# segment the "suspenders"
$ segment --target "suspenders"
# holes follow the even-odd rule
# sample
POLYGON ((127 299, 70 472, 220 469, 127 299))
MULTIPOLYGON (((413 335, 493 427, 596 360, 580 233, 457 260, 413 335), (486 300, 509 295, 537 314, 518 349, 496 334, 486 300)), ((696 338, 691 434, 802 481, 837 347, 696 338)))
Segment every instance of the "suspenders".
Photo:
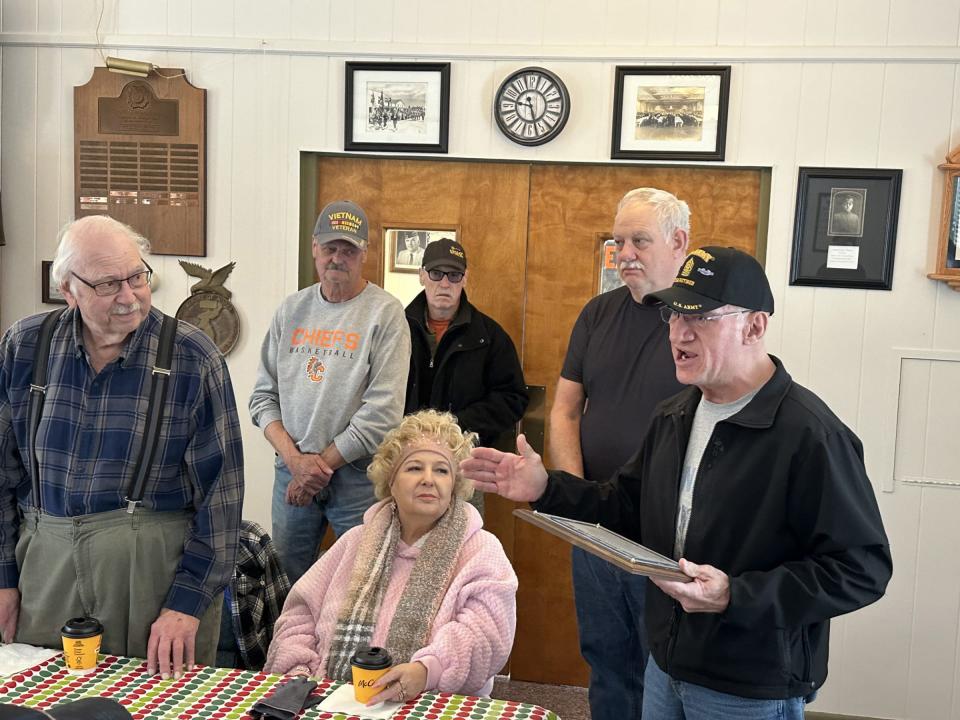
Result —
POLYGON ((41 500, 39 474, 39 465, 36 449, 36 437, 44 403, 47 381, 47 370, 49 354, 53 331, 59 319, 67 308, 48 313, 41 325, 38 335, 34 356, 28 410, 28 449, 34 504, 37 510, 41 510, 41 500))
POLYGON ((135 471, 126 498, 128 513, 133 513, 138 503, 142 500, 148 473, 153 462, 159 439, 159 430, 163 415, 164 403, 171 370, 173 341, 177 325, 177 319, 164 314, 160 334, 157 355, 153 369, 146 427, 135 471))
MULTIPOLYGON (((164 314, 160 332, 157 355, 153 369, 146 427, 135 470, 125 497, 128 513, 133 513, 143 496, 148 472, 153 462, 159 441, 159 431, 162 420, 172 361, 173 342, 178 320, 164 314)), ((48 360, 55 326, 66 309, 52 311, 44 319, 39 330, 33 363, 28 412, 28 449, 34 505, 37 511, 41 511, 41 497, 38 456, 36 450, 36 437, 42 412, 47 386, 48 360)))

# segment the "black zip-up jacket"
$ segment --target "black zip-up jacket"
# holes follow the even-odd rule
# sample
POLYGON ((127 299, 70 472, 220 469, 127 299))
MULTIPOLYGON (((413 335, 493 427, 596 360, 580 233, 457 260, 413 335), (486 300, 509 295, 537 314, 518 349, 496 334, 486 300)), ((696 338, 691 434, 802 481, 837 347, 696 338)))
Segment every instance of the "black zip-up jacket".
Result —
POLYGON ((510 429, 520 418, 529 403, 521 365, 513 342, 499 324, 470 304, 464 290, 456 315, 443 335, 432 359, 426 324, 426 297, 423 291, 405 308, 411 332, 412 349, 405 408, 405 415, 423 408, 433 408, 454 413, 463 429, 478 433, 481 445, 492 445, 501 432, 510 429))
MULTIPOLYGON (((891 554, 874 493, 864 467, 861 442, 816 395, 793 381, 775 357, 776 373, 741 411, 716 425, 699 466, 684 554, 691 561, 715 566, 730 576, 730 602, 723 614, 689 613, 651 582, 646 595, 646 624, 651 652, 658 665, 673 678, 743 697, 773 699, 806 696, 822 685, 827 675, 829 619, 866 606, 882 596, 892 572, 891 554)), ((565 473, 551 473, 546 494, 534 505, 538 510, 599 523, 668 556, 673 554, 681 471, 692 421, 702 393, 694 386, 659 404, 638 453, 605 484, 588 483, 565 473)))

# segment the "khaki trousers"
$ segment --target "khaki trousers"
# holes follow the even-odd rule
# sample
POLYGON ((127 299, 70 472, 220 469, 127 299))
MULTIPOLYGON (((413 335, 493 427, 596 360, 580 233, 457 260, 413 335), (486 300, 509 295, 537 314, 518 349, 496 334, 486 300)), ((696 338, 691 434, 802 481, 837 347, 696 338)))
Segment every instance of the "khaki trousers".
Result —
MULTIPOLYGON (((101 651, 107 654, 145 658, 151 625, 159 614, 171 586, 182 554, 190 517, 187 513, 137 510, 131 514, 121 510, 76 517, 54 517, 28 510, 22 522, 16 555, 20 576, 21 605, 16 636, 18 642, 53 648, 61 647, 60 628, 70 618, 86 615, 97 618, 105 628, 101 651)), ((202 617, 196 638, 196 662, 206 665, 214 665, 220 627, 223 594, 218 594, 202 617)))

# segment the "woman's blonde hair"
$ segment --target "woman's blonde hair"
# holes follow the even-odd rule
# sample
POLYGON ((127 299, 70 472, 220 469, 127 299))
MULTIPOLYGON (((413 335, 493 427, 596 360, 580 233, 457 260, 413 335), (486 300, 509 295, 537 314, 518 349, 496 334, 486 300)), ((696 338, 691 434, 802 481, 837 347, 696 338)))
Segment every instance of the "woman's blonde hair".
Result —
POLYGON ((367 470, 367 475, 373 483, 376 496, 381 500, 390 496, 390 482, 395 472, 395 466, 407 445, 424 441, 433 442, 450 450, 454 461, 454 483, 453 494, 464 500, 470 499, 474 491, 473 482, 463 477, 458 464, 468 457, 478 438, 476 433, 462 431, 453 415, 428 409, 404 417, 398 426, 388 433, 379 447, 367 470))

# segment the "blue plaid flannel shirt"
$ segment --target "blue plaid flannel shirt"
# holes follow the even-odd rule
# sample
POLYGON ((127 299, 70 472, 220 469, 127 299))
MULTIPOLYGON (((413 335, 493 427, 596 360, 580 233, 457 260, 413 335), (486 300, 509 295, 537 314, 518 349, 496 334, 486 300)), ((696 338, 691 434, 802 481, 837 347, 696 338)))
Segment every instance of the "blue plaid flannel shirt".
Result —
MULTIPOLYGON (((243 462, 240 429, 235 400, 225 360, 207 336, 191 326, 179 322, 174 344, 173 361, 160 440, 141 506, 150 511, 190 511, 193 515, 178 569, 164 607, 199 617, 233 575, 243 499, 243 462)), ((147 413, 151 373, 158 346, 162 315, 155 307, 129 340, 119 359, 95 375, 82 347, 81 320, 73 308, 63 314, 53 334, 48 371, 48 387, 37 437, 43 512, 58 517, 73 517, 125 508, 124 500, 141 446, 147 413)), ((19 575, 14 552, 19 532, 18 506, 34 507, 28 461, 27 415, 32 364, 42 313, 17 322, 4 334, 0 344, 0 587, 17 587, 19 575)))

